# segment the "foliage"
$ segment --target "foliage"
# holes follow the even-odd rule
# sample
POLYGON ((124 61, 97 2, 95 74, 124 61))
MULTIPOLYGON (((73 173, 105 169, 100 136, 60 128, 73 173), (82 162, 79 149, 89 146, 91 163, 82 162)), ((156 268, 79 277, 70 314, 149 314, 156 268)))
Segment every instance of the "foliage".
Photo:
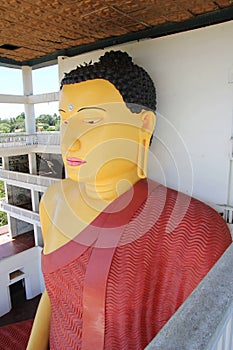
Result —
POLYGON ((60 129, 60 116, 55 113, 52 116, 48 114, 43 114, 41 115, 37 118, 36 119, 37 130, 40 131, 59 131, 60 129))
MULTIPOLYGON (((25 132, 25 115, 23 111, 21 114, 16 117, 12 117, 9 119, 1 119, 0 117, 0 133, 6 133, 25 132)), ((60 116, 55 113, 53 115, 45 114, 43 114, 36 118, 36 123, 37 131, 59 131, 60 129, 60 116)))
POLYGON ((8 133, 10 132, 10 128, 9 124, 7 120, 0 120, 0 133, 8 133))
POLYGON ((5 196, 4 186, 4 182, 2 181, 0 181, 0 198, 4 198, 5 196))
POLYGON ((9 119, 0 119, 0 133, 4 133, 19 132, 25 132, 25 115, 23 111, 21 114, 16 117, 12 117, 9 119))
MULTIPOLYGON (((5 213, 0 210, 0 226, 7 225, 7 217, 6 213, 5 213)), ((4 182, 2 181, 0 181, 0 198, 4 198, 5 196, 4 186, 4 182)))
POLYGON ((0 226, 3 226, 8 224, 7 220, 7 216, 5 212, 0 211, 0 226))

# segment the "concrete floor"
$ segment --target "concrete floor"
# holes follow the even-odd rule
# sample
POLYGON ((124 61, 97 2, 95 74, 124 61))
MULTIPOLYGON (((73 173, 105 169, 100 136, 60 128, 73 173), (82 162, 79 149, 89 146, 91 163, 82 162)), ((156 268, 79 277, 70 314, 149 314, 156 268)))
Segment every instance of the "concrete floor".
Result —
POLYGON ((34 246, 34 236, 33 232, 30 232, 20 235, 13 239, 10 239, 9 235, 6 233, 0 235, 0 260, 19 253, 34 246))
POLYGON ((18 303, 14 306, 10 312, 1 317, 0 318, 0 327, 5 325, 14 323, 34 318, 36 311, 41 295, 38 296, 30 300, 19 299, 18 303))

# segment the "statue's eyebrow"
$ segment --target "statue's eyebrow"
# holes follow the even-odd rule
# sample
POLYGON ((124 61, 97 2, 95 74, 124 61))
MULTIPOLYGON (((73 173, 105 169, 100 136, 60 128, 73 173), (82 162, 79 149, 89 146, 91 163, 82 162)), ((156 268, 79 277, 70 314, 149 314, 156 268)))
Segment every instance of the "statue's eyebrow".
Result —
POLYGON ((76 112, 79 112, 83 110, 94 109, 101 110, 105 112, 106 112, 106 110, 100 107, 90 106, 92 107, 85 107, 81 108, 76 112))
POLYGON ((66 111, 62 109, 57 110, 60 112, 61 110, 61 112, 65 112, 66 114, 66 111))

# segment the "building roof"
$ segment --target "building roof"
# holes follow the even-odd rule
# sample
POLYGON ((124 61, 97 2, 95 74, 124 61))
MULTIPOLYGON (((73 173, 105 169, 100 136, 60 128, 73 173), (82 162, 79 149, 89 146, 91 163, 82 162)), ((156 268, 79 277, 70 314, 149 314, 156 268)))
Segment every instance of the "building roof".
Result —
POLYGON ((70 56, 100 48, 144 38, 151 38, 227 21, 233 19, 233 0, 218 0, 214 1, 204 0, 113 0, 25 0, 1 0, 0 5, 1 20, 0 25, 0 65, 10 65, 19 66, 26 65, 33 66, 40 65, 55 59, 59 56, 70 56))

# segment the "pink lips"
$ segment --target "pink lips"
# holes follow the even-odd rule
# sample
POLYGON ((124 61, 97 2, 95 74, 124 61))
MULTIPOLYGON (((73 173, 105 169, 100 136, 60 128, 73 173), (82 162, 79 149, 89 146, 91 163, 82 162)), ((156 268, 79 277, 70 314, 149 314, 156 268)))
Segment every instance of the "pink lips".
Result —
POLYGON ((70 166, 79 166, 86 163, 87 162, 83 160, 78 158, 73 157, 71 158, 67 158, 67 164, 70 166))

